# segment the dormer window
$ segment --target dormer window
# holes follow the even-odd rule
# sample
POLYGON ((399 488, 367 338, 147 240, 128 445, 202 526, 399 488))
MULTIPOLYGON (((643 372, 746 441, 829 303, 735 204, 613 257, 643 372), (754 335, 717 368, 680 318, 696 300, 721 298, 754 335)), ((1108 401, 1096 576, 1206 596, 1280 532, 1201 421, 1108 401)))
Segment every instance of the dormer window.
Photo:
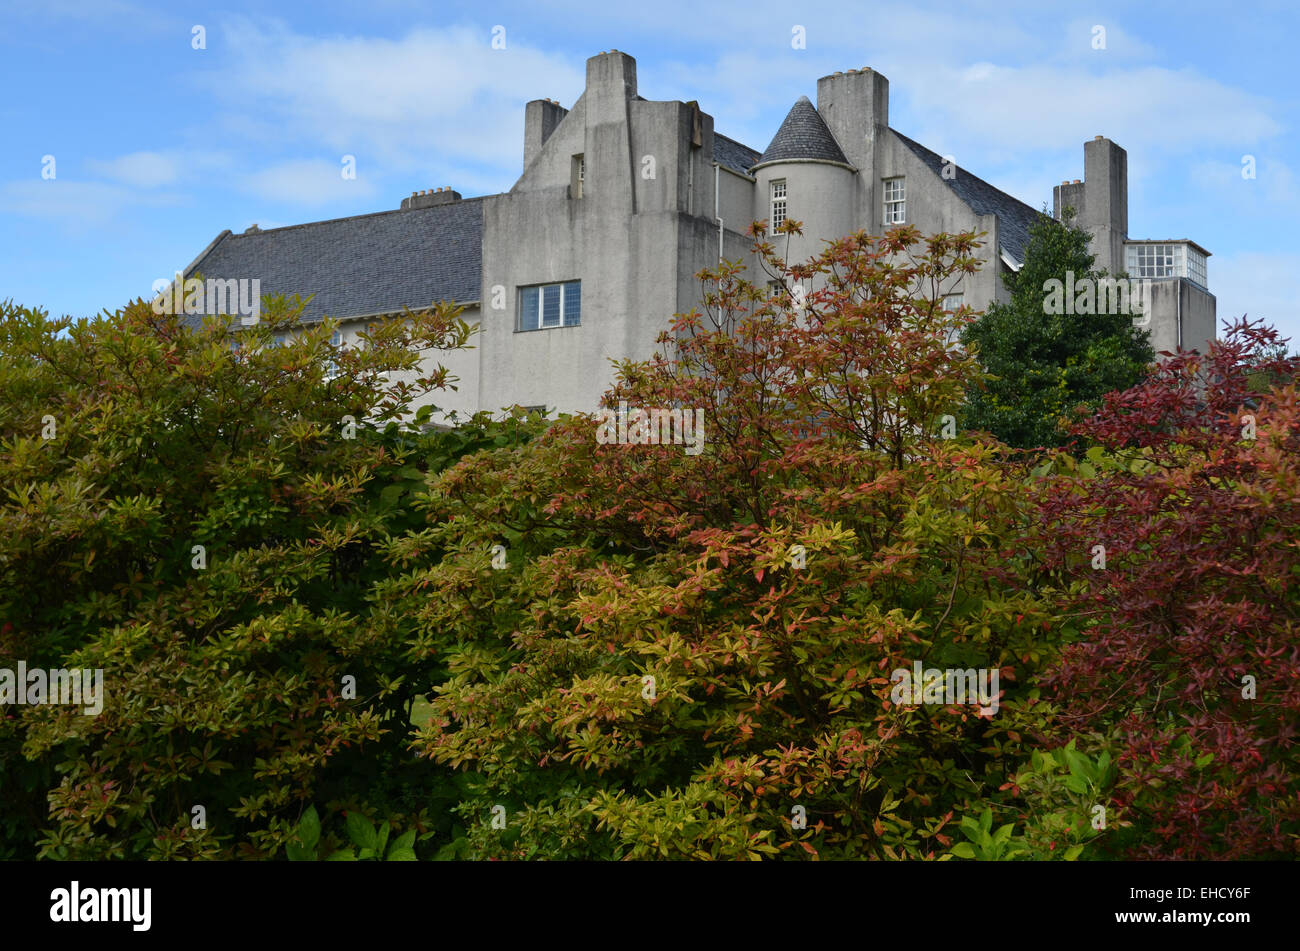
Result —
POLYGON ((775 231, 787 218, 787 185, 786 180, 775 180, 770 184, 771 196, 771 230, 775 231))

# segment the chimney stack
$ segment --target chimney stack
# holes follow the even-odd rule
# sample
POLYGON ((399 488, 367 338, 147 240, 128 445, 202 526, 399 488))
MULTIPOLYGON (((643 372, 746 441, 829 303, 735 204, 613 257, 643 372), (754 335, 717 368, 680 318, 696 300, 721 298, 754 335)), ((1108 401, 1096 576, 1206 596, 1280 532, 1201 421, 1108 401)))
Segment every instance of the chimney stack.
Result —
POLYGON ((883 164, 883 152, 888 141, 889 115, 889 83, 885 76, 868 66, 855 71, 839 72, 820 78, 817 84, 817 110, 838 143, 846 158, 859 172, 854 219, 876 223, 880 217, 880 185, 877 170, 883 164))
POLYGON ((1082 182, 1077 179, 1054 188, 1054 216, 1059 220, 1066 206, 1074 207, 1077 212, 1076 224, 1092 234, 1091 252, 1096 256, 1096 267, 1114 272, 1124 269, 1124 245, 1128 234, 1127 181, 1127 152, 1104 136, 1098 135, 1084 144, 1085 172, 1082 182))
POLYGON ((1127 152, 1110 140, 1099 135, 1085 145, 1085 170, 1083 187, 1087 190, 1085 204, 1087 212, 1084 224, 1094 235, 1092 250, 1097 256, 1098 267, 1105 267, 1113 272, 1124 267, 1124 244, 1128 233, 1127 196, 1127 152))
POLYGON ((883 134, 889 124, 889 84, 887 78, 868 67, 846 73, 840 72, 819 79, 817 86, 817 109, 852 165, 861 170, 874 169, 874 143, 883 140, 883 134))
POLYGON ((525 115, 524 170, 526 170, 560 122, 566 116, 568 111, 560 106, 558 102, 548 99, 537 99, 526 104, 525 115))
POLYGON ((448 187, 439 187, 436 191, 431 189, 413 192, 410 198, 404 198, 400 205, 400 210, 411 210, 452 203, 461 200, 462 196, 457 192, 448 187))
POLYGON ((586 84, 584 96, 588 127, 606 124, 618 124, 627 120, 628 103, 637 97, 636 61, 632 56, 614 50, 589 58, 586 63, 586 84))

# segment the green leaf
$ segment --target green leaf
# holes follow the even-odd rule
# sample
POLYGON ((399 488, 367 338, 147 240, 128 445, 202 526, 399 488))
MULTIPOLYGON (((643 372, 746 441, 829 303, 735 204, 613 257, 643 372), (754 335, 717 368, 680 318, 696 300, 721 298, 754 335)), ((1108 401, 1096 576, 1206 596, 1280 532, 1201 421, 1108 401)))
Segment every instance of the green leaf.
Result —
POLYGON ((389 852, 387 859, 389 861, 418 861, 414 850, 406 847, 401 849, 394 849, 389 852))
POLYGON ((951 852, 960 858, 971 859, 975 859, 975 853, 973 848, 970 843, 957 843, 952 847, 951 852))
POLYGON ((1072 749, 1065 749, 1065 755, 1071 774, 1086 782, 1094 777, 1093 769, 1087 758, 1072 749))
POLYGON ((351 849, 341 849, 334 852, 327 857, 326 861, 355 861, 358 859, 351 849))
POLYGON ((313 804, 303 814, 297 828, 298 837, 305 849, 314 850, 319 841, 321 829, 318 814, 313 804))
POLYGON ((359 813, 354 811, 348 814, 346 824, 349 837, 353 843, 359 847, 369 849, 373 852, 378 848, 378 837, 372 823, 359 813))
POLYGON ((391 845, 389 853, 391 859, 393 852, 400 850, 408 850, 412 849, 416 840, 416 830, 411 829, 394 839, 391 845))

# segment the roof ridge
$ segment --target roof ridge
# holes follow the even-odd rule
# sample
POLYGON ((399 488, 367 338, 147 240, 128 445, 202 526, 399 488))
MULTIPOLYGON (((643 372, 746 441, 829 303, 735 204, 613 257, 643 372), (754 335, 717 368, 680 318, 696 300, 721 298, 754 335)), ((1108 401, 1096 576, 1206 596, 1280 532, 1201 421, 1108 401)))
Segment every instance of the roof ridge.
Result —
POLYGON ((269 228, 261 228, 254 232, 230 233, 230 237, 237 238, 268 234, 316 226, 383 216, 393 214, 407 214, 459 207, 471 202, 478 202, 496 195, 484 195, 470 198, 464 198, 451 202, 412 209, 391 209, 354 215, 269 228))

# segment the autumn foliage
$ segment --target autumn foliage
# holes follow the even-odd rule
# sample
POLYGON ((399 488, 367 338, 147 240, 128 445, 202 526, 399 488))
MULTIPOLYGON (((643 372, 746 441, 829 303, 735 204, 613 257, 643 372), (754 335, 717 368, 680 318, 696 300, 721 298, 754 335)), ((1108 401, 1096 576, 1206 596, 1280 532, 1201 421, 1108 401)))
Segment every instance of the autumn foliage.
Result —
POLYGON ((1121 769, 1114 802, 1125 821, 1111 846, 1129 856, 1185 859, 1295 857, 1300 826, 1300 776, 1296 770, 1296 737, 1300 724, 1300 607, 1295 588, 1300 567, 1300 498, 1297 463, 1300 435, 1295 359, 1277 355, 1275 331, 1242 320, 1204 356, 1184 353, 1171 358, 1144 384, 1108 396, 1100 414, 1075 429, 1096 443, 1083 466, 1054 478, 1042 501, 1044 557, 1054 571, 1078 584, 1077 608, 1090 618, 1085 637, 1071 646, 1046 682, 1056 688, 1065 727, 1107 733, 1121 769), (1105 569, 1093 568, 1098 545, 1105 548, 1105 569), (1269 389, 1268 379, 1290 382, 1269 389))
POLYGON ((775 236, 755 227, 755 274, 730 261, 701 274, 701 309, 674 316, 652 360, 620 362, 605 407, 700 414, 704 446, 598 439, 600 416, 475 418, 448 432, 429 429, 414 402, 455 382, 444 372, 390 384, 383 371, 415 369, 421 354, 465 345, 472 331, 450 306, 375 324, 362 347, 340 352, 322 325, 277 348, 271 335, 295 327, 300 302, 267 300, 263 325, 232 352, 227 324, 191 330, 141 303, 75 323, 4 304, 0 321, 0 666, 103 667, 108 690, 98 718, 53 705, 0 708, 0 827, 5 858, 1047 859, 1295 857, 1300 823, 1294 740, 1300 720, 1297 360, 1280 355, 1275 333, 1243 322, 1207 355, 1177 354, 1134 388, 1107 394, 1069 452, 1020 451, 955 426, 982 377, 977 357, 954 344, 975 316, 941 307, 957 280, 977 268, 978 235, 853 234, 806 262, 786 262, 777 246, 800 225, 788 220, 775 236), (996 671, 995 709, 953 697, 899 699, 899 671, 996 671))
POLYGON ((776 280, 812 284, 803 308, 789 289, 773 300, 730 264, 705 274, 705 311, 679 315, 652 362, 623 364, 607 403, 702 410, 708 437, 703 455, 686 455, 679 446, 597 445, 591 416, 565 419, 519 453, 485 453, 467 459, 432 486, 427 538, 458 554, 411 576, 405 609, 421 616, 423 649, 447 654, 451 678, 433 689, 433 720, 416 745, 437 762, 473 770, 481 781, 468 813, 484 817, 494 802, 507 805, 515 832, 502 838, 478 821, 472 834, 482 855, 598 858, 815 856, 888 858, 936 856, 947 851, 962 810, 1009 781, 1023 734, 1045 724, 1031 679, 1048 654, 1039 641, 1051 608, 1023 587, 998 582, 1010 569, 1003 544, 1029 521, 1025 493, 995 447, 941 435, 975 369, 970 357, 948 343, 960 321, 939 304, 955 277, 973 268, 974 236, 921 236, 903 228, 883 239, 859 235, 838 242, 809 264, 789 267, 765 241, 758 250, 776 280), (903 706, 891 702, 891 673, 919 660, 936 667, 999 668, 1005 689, 999 716, 982 718, 972 706, 903 706), (496 543, 510 551, 507 569, 493 570, 487 552, 496 543))

